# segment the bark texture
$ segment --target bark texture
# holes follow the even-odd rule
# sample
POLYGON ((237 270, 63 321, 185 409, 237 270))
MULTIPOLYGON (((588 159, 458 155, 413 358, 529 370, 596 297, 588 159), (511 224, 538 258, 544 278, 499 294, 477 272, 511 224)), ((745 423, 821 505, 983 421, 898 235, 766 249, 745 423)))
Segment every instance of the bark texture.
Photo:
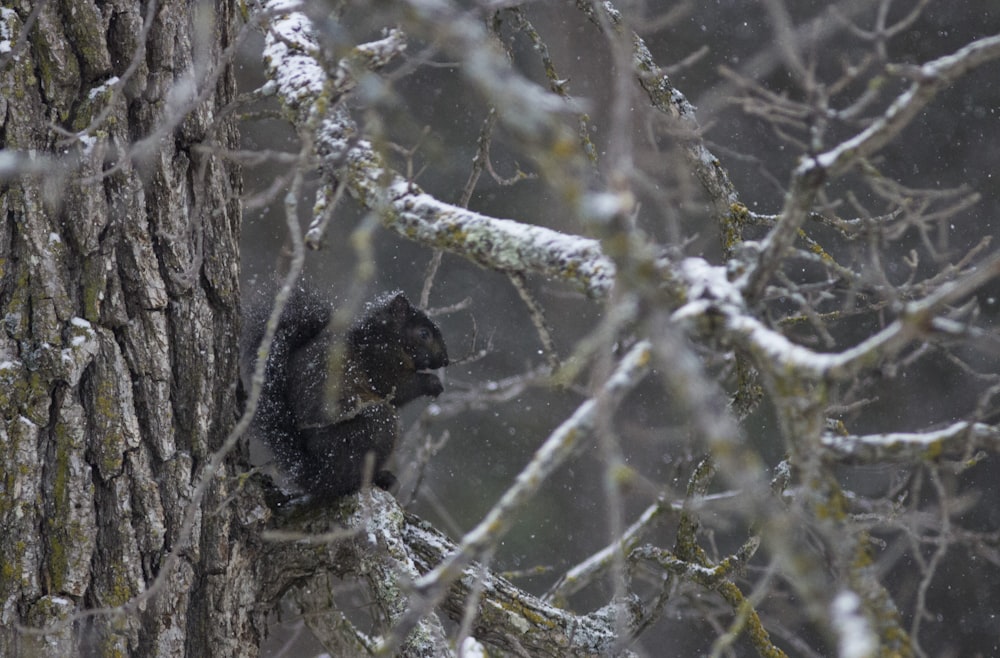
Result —
POLYGON ((234 95, 234 79, 220 54, 232 41, 234 4, 228 0, 200 6, 169 0, 160 3, 20 2, 0 16, 12 49, 0 55, 0 138, 8 164, 33 173, 6 180, 0 188, 0 298, 3 320, 0 351, 0 655, 248 656, 257 652, 261 614, 255 609, 253 563, 239 539, 265 515, 258 501, 244 495, 229 507, 220 503, 234 492, 232 456, 201 497, 194 494, 208 456, 223 443, 237 412, 239 173, 212 153, 211 146, 235 147, 236 131, 219 111, 234 95), (79 613, 118 607, 115 613, 79 613))

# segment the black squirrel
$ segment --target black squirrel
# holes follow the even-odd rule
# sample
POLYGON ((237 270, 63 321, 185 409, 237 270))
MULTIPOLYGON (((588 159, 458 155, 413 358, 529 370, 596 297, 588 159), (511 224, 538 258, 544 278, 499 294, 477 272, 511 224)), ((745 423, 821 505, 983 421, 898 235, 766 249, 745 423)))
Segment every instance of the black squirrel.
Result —
MULTIPOLYGON (((271 449, 281 470, 304 492, 324 501, 358 492, 369 474, 373 484, 387 490, 395 486, 397 478, 384 467, 401 433, 398 408, 422 396, 436 397, 444 390, 440 379, 428 371, 449 365, 446 347, 438 326, 400 292, 385 293, 369 303, 345 335, 336 336, 330 327, 332 306, 313 292, 296 291, 290 298, 278 324, 266 367, 264 386, 251 427, 271 449)), ((252 372, 266 317, 260 312, 247 315, 243 344, 245 373, 252 372)))

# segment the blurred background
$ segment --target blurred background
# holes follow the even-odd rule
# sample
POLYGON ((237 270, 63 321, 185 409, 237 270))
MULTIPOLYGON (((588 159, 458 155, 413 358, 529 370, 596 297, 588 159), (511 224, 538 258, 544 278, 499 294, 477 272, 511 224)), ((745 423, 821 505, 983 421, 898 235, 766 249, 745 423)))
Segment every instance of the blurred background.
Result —
MULTIPOLYGON (((414 404, 405 411, 407 438, 397 451, 395 470, 403 482, 400 501, 456 540, 482 518, 545 439, 594 390, 586 372, 568 387, 554 386, 536 374, 546 360, 525 304, 507 277, 444 254, 429 300, 429 309, 460 308, 437 316, 454 363, 445 374, 446 393, 435 402, 414 404)), ((695 105, 706 143, 728 171, 745 205, 761 214, 779 213, 789 177, 808 141, 745 101, 750 83, 778 97, 807 100, 786 65, 766 1, 715 0, 708 2, 631 2, 618 5, 680 91, 695 105)), ((908 526, 880 529, 880 562, 907 629, 919 595, 927 598, 921 645, 928 656, 1000 655, 999 468, 992 455, 953 475, 947 483, 969 542, 954 546, 928 586, 920 580, 933 545, 908 536, 908 526)), ((1000 230, 1000 66, 984 66, 946 90, 872 163, 885 178, 910 188, 977 193, 981 199, 952 217, 931 236, 936 251, 953 259, 1000 230)), ((418 35, 411 35, 406 59, 395 64, 354 112, 363 129, 378 136, 394 166, 439 200, 457 204, 466 186, 488 105, 465 81, 458 66, 418 35)), ((550 480, 495 552, 493 567, 533 593, 543 594, 561 573, 608 543, 610 536, 598 451, 593 442, 550 480)), ((988 381, 979 375, 1000 373, 997 354, 970 346, 956 349, 962 363, 932 349, 897 368, 874 371, 858 385, 870 402, 837 415, 852 433, 919 430, 973 416, 988 381)), ((678 154, 677 136, 651 119, 636 93, 633 160, 642 178, 638 223, 656 242, 721 263, 720 231, 701 188, 678 154)), ((627 523, 661 494, 680 501, 694 465, 706 450, 653 376, 627 398, 614 423, 628 463, 638 476, 627 489, 627 523)), ((572 96, 584 100, 598 157, 605 151, 616 76, 606 42, 576 7, 564 1, 523 5, 572 96)), ((880 3, 863 0, 835 2, 797 0, 786 5, 800 51, 818 80, 831 86, 851 67, 862 67, 877 45, 851 26, 872 30, 880 3)), ((245 297, 269 286, 287 266, 289 253, 283 188, 269 199, 264 195, 289 165, 246 165, 242 263, 245 297)), ((918 64, 952 52, 975 39, 1000 32, 1000 5, 980 0, 929 3, 910 26, 882 43, 891 63, 918 64)), ((637 649, 651 655, 700 655, 732 620, 725 605, 702 590, 679 590, 662 622, 640 639, 637 649)), ((578 235, 587 230, 541 177, 503 185, 484 172, 468 205, 473 210, 578 235)), ((326 289, 334 299, 346 295, 359 263, 348 236, 370 219, 348 198, 332 220, 322 249, 308 254, 305 285, 326 289)), ((544 307, 559 357, 566 359, 599 319, 603 307, 560 283, 535 278, 527 286, 544 307)), ((365 286, 370 294, 398 288, 419 300, 432 251, 376 228, 373 233, 375 276, 365 286)), ((777 644, 793 655, 822 655, 833 650, 804 623, 788 588, 779 588, 758 607, 777 644)), ((340 21, 323 20, 322 2, 315 5, 327 46, 342 49, 380 37, 382 27, 394 25, 392 2, 345 9, 340 21)), ((829 211, 845 219, 894 211, 890 201, 850 174, 827 188, 829 211)), ((844 486, 864 496, 888 496, 922 476, 920 467, 842 468, 844 486)), ((301 145, 285 120, 259 113, 242 121, 243 149, 295 154, 301 145)), ((703 511, 706 542, 724 556, 747 538, 747 521, 737 514, 738 501, 723 501, 703 511)), ((912 231, 878 246, 886 273, 902 282, 912 272, 904 263, 920 253, 924 274, 942 266, 927 255, 926 237, 912 231)), ((786 451, 766 400, 743 424, 748 439, 773 469, 786 451)), ((500 29, 517 69, 547 88, 540 54, 502 11, 500 29)), ((500 178, 535 172, 535 164, 498 128, 491 147, 491 163, 500 178)), ((876 116, 909 82, 874 72, 843 90, 844 98, 857 98, 869 84, 883 92, 866 115, 876 116)), ((838 350, 856 343, 879 327, 886 317, 870 312, 831 329, 838 350)), ((239 64, 243 92, 263 85, 259 40, 246 47, 239 64)), ((826 241, 821 226, 812 234, 840 261, 853 265, 870 246, 826 241)), ((996 328, 1000 284, 980 293, 976 323, 996 328)), ((584 612, 605 603, 613 589, 608 583, 582 591, 569 604, 584 612)), ((289 651, 281 626, 297 629, 295 618, 276 621, 272 652, 289 651)), ((917 2, 887 3, 889 24, 910 14, 917 2)), ((858 130, 847 122, 829 128, 825 148, 858 130)), ((305 230, 315 188, 301 194, 298 221, 305 230)), ((670 547, 674 523, 669 518, 649 541, 670 547)), ((706 363, 733 390, 729 362, 706 363)), ((796 338, 824 349, 807 330, 796 338)), ((934 516, 937 500, 918 487, 928 498, 927 514, 934 516)), ((739 643, 732 655, 752 653, 739 643)))

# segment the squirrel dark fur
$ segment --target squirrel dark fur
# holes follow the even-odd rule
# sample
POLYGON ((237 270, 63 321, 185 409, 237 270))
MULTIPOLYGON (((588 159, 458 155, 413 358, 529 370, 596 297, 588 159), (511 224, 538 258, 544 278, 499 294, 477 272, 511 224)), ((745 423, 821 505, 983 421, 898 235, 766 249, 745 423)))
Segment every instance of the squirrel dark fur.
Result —
MULTIPOLYGON (((345 335, 336 336, 329 326, 333 308, 316 294, 299 291, 292 295, 278 325, 265 371, 265 381, 252 428, 270 448, 281 470, 304 492, 323 500, 358 492, 369 472, 374 485, 390 490, 397 480, 385 465, 401 433, 398 408, 422 396, 436 397, 444 390, 440 379, 428 371, 448 365, 446 346, 438 326, 400 292, 386 293, 371 301, 345 335), (339 345, 340 363, 329 363, 339 345)), ((265 328, 259 312, 245 321, 244 356, 246 372, 252 372, 257 349, 265 328)))

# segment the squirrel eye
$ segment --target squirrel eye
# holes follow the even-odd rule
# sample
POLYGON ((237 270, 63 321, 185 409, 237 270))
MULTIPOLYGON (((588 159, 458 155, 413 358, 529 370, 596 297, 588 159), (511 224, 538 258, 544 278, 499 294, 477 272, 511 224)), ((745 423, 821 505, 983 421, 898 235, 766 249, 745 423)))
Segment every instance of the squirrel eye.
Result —
POLYGON ((426 340, 430 338, 430 330, 425 327, 421 327, 418 332, 418 335, 421 340, 426 340))

